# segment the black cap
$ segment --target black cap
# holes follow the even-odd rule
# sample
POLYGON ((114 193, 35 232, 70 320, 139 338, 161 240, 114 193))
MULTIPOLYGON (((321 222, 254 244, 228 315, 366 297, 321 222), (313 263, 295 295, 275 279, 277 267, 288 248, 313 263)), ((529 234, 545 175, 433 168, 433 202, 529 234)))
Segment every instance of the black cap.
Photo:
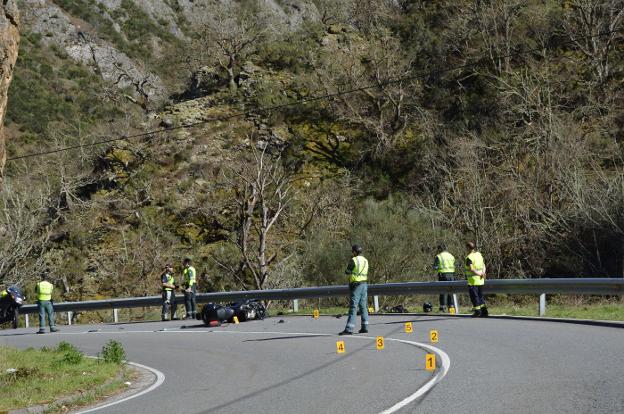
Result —
POLYGON ((359 245, 358 244, 354 244, 353 246, 352 244, 352 252, 354 252, 359 254, 363 252, 363 248, 359 245))
POLYGON ((185 257, 183 261, 183 263, 191 263, 192 261, 190 257, 185 257))

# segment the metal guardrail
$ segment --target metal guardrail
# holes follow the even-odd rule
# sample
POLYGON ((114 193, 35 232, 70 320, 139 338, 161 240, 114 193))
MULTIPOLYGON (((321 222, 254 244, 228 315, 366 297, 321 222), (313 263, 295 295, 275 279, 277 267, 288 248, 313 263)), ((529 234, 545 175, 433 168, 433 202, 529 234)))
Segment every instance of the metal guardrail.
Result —
MULTIPOLYGON (((580 294, 617 295, 624 295, 624 279, 604 278, 558 278, 556 279, 525 279, 503 280, 487 280, 483 290, 485 294, 580 294)), ((232 302, 243 299, 278 300, 289 300, 343 296, 347 296, 349 292, 348 286, 344 285, 332 286, 288 289, 203 293, 199 293, 196 297, 198 303, 221 302, 232 302)), ((381 284, 369 285, 368 292, 370 296, 376 295, 381 296, 414 295, 421 294, 428 295, 448 293, 450 294, 467 293, 466 281, 460 281, 446 282, 416 282, 381 284)), ((75 302, 62 302, 53 304, 56 312, 69 312, 159 306, 162 302, 161 296, 151 296, 75 302)), ((37 305, 24 305, 19 312, 23 314, 37 313, 37 305)), ((178 304, 183 304, 183 296, 177 295, 178 304)))

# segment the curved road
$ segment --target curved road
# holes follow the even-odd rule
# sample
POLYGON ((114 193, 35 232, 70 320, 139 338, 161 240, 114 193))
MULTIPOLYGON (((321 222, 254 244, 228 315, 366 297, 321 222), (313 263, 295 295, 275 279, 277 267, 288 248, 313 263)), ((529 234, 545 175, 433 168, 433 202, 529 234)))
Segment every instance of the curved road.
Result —
POLYGON ((88 354, 96 354, 109 339, 116 339, 124 345, 128 359, 164 372, 165 382, 151 393, 95 412, 110 413, 234 413, 259 411, 281 413, 381 413, 414 393, 430 381, 435 374, 424 370, 426 350, 407 343, 387 340, 383 351, 376 350, 373 336, 427 343, 429 329, 439 330, 440 342, 434 345, 450 356, 450 371, 431 391, 397 412, 460 413, 624 413, 624 329, 538 321, 430 317, 394 316, 371 316, 370 338, 340 337, 333 335, 344 328, 345 318, 322 317, 318 321, 308 317, 278 317, 209 329, 196 321, 160 322, 108 325, 79 325, 63 328, 60 334, 35 335, 32 329, 5 330, 0 333, 0 344, 21 347, 53 346, 62 340, 73 343, 88 354), (345 339, 346 354, 336 355, 336 342, 345 339), (405 321, 414 321, 414 333, 404 334, 405 321))

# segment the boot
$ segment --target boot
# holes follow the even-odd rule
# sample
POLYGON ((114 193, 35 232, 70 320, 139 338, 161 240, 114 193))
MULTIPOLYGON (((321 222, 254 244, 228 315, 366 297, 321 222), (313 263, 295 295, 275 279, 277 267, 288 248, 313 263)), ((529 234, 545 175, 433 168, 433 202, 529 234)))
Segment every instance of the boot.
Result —
POLYGON ((470 316, 474 318, 478 317, 481 317, 481 310, 479 309, 475 309, 472 315, 470 316))
POLYGON ((481 309, 481 313, 480 317, 488 317, 489 315, 489 313, 487 307, 483 306, 481 309))

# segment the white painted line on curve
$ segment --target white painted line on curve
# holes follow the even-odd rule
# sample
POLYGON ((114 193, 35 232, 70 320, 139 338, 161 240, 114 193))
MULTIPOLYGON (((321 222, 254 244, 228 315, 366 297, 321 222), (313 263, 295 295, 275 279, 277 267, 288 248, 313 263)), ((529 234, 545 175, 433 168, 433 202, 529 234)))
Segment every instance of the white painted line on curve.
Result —
POLYGON ((127 401, 138 397, 148 393, 159 387, 165 380, 165 375, 160 371, 154 368, 143 365, 138 363, 130 362, 126 362, 130 365, 145 369, 151 372, 156 375, 156 381, 149 387, 145 389, 138 393, 134 394, 122 399, 106 404, 91 408, 83 411, 80 411, 76 414, 81 414, 93 412, 101 409, 110 407, 127 401))
POLYGON ((385 338, 388 340, 400 342, 413 345, 433 352, 441 358, 442 362, 442 367, 434 377, 423 386, 415 392, 401 401, 389 408, 381 412, 380 414, 389 414, 394 413, 422 396, 430 390, 446 376, 450 367, 450 358, 445 352, 438 348, 425 344, 412 341, 402 340, 401 339, 385 338))
MULTIPOLYGON (((450 358, 445 352, 438 348, 430 345, 418 342, 392 338, 384 338, 388 341, 400 342, 418 347, 433 352, 439 356, 441 360, 441 369, 437 372, 435 376, 412 394, 379 414, 392 414, 403 408, 428 392, 445 377, 450 368, 450 358)), ((59 333, 70 335, 93 333, 102 334, 153 333, 211 333, 234 334, 256 334, 312 336, 336 336, 332 334, 297 332, 259 331, 238 331, 204 330, 173 330, 169 331, 165 330, 140 330, 138 331, 105 331, 91 332, 59 333)), ((152 368, 131 362, 131 364, 150 370, 157 375, 157 381, 147 389, 137 394, 109 404, 93 408, 86 411, 82 411, 77 414, 81 414, 90 412, 121 403, 149 392, 161 385, 165 377, 161 372, 152 368)), ((350 339, 370 339, 375 340, 375 337, 356 335, 347 337, 350 339)))
MULTIPOLYGON (((417 399, 424 395, 429 391, 446 376, 450 368, 450 358, 445 352, 438 348, 427 344, 412 341, 390 338, 385 338, 386 341, 393 341, 408 344, 433 352, 439 356, 441 360, 441 369, 437 372, 435 376, 412 394, 379 414, 391 414, 396 412, 417 399)), ((263 331, 264 332, 226 331, 213 331, 213 333, 250 334, 278 334, 289 335, 312 336, 334 336, 330 334, 321 334, 296 332, 292 333, 263 331)), ((368 339, 375 340, 375 337, 355 335, 347 337, 350 339, 368 339)))

